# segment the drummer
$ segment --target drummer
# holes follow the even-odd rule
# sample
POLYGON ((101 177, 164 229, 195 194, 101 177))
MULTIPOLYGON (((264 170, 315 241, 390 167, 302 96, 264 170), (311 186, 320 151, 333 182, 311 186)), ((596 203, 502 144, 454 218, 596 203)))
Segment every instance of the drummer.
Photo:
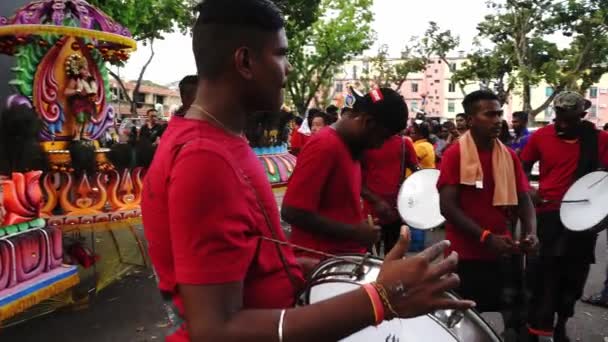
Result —
MULTIPOLYGON (((480 312, 498 312, 509 313, 510 309, 504 294, 512 280, 507 278, 508 272, 502 272, 507 264, 506 257, 518 251, 518 242, 514 241, 508 224, 518 218, 522 221, 523 238, 520 244, 525 251, 531 250, 537 245, 535 215, 533 205, 527 192, 529 187, 519 159, 513 151, 503 145, 497 138, 501 129, 503 111, 498 97, 492 92, 482 90, 468 94, 463 102, 469 130, 444 153, 439 180, 437 186, 440 192, 440 201, 441 211, 446 219, 446 237, 452 244, 450 249, 457 252, 461 260, 457 271, 462 281, 458 293, 467 298, 475 298, 480 312)), ((510 334, 516 334, 523 322, 510 319, 511 315, 505 318, 506 331, 514 329, 510 334)))
POLYGON ((199 78, 196 100, 185 116, 172 118, 146 177, 142 205, 143 220, 151 258, 164 299, 177 308, 176 313, 183 321, 166 340, 170 342, 203 341, 336 341, 364 328, 395 316, 406 318, 426 314, 436 309, 453 308, 466 309, 472 306, 471 302, 446 300, 441 293, 458 285, 458 278, 452 274, 458 261, 455 255, 435 265, 430 262, 448 246, 446 241, 413 258, 401 259, 407 247, 407 229, 395 249, 386 258, 376 283, 311 306, 294 308, 302 280, 302 272, 281 229, 277 205, 263 167, 243 136, 247 116, 260 110, 278 112, 290 67, 286 57, 288 45, 281 13, 270 0, 206 0, 197 6, 200 14, 193 29, 193 47, 199 78))
POLYGON ((594 124, 584 119, 587 110, 592 104, 576 92, 563 92, 555 97, 554 104, 556 116, 555 123, 540 129, 533 134, 521 155, 526 171, 530 172, 534 163, 540 161, 539 191, 533 195, 537 202, 538 232, 541 243, 540 256, 536 267, 530 316, 530 335, 554 335, 555 342, 568 341, 566 330, 567 320, 574 315, 574 305, 581 296, 594 256, 597 234, 584 232, 578 233, 567 231, 561 223, 559 212, 560 203, 567 191, 577 179, 608 164, 608 133, 596 129, 594 124), (554 314, 559 318, 554 326, 554 314))
POLYGON ((382 228, 382 239, 384 243, 384 251, 390 251, 398 240, 400 228, 403 222, 397 210, 397 199, 400 187, 405 177, 405 169, 415 170, 419 169, 416 151, 412 142, 401 134, 397 134, 390 138, 378 149, 371 149, 366 151, 361 162, 363 185, 361 197, 365 200, 365 208, 367 212, 379 219, 379 223, 382 228))
MULTIPOLYGON (((389 88, 379 88, 356 100, 352 111, 344 114, 338 122, 314 135, 300 153, 297 164, 289 182, 283 202, 282 213, 283 219, 292 225, 291 241, 295 244, 332 254, 353 253, 363 253, 380 239, 380 227, 371 224, 364 218, 361 203, 362 181, 360 160, 366 150, 380 147, 390 138, 405 128, 408 115, 407 107, 401 95, 389 88)), ((297 252, 299 256, 309 253, 297 252)))

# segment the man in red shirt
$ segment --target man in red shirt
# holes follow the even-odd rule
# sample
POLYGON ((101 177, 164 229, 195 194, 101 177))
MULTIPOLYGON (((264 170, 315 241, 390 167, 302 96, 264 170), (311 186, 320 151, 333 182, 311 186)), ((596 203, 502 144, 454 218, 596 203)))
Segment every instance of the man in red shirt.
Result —
POLYGON ((369 224, 363 217, 361 202, 362 182, 360 160, 365 150, 380 147, 388 139, 405 128, 408 112, 402 97, 392 89, 384 88, 374 90, 369 94, 356 100, 353 111, 343 116, 341 120, 313 136, 299 155, 298 162, 289 182, 283 202, 282 213, 283 219, 292 225, 292 234, 290 240, 295 244, 332 254, 349 253, 363 253, 379 239, 380 228, 369 224))
POLYGON ((395 135, 388 140, 378 149, 371 149, 365 152, 361 164, 363 181, 362 196, 365 201, 366 212, 377 218, 381 227, 385 251, 389 251, 398 242, 400 228, 403 222, 397 210, 397 199, 401 185, 405 177, 405 172, 407 168, 414 170, 419 169, 417 156, 412 141, 401 135, 395 135))
POLYGON ((527 251, 533 249, 537 245, 535 215, 533 206, 528 193, 529 187, 519 159, 514 152, 503 145, 497 139, 501 128, 503 111, 497 96, 489 91, 477 91, 467 95, 463 102, 468 124, 469 130, 444 153, 439 181, 437 185, 440 192, 440 204, 442 213, 446 219, 446 238, 452 242, 450 249, 457 252, 461 259, 457 272, 461 278, 461 285, 457 292, 465 298, 475 298, 480 312, 492 311, 505 313, 505 331, 512 335, 517 334, 521 326, 518 315, 511 311, 516 310, 514 299, 505 297, 507 290, 513 281, 510 277, 511 270, 509 256, 517 252, 520 246, 527 251), (462 173, 477 165, 463 165, 461 159, 467 160, 477 152, 481 176, 475 182, 465 182, 462 173), (522 240, 518 243, 513 240, 510 225, 516 223, 519 217, 522 224, 522 240), (511 200, 504 203, 497 202, 499 186, 506 187, 512 194, 511 200), (502 163, 496 157, 501 148, 505 156, 502 163), (467 150, 463 145, 471 147, 467 150))
POLYGON ((572 92, 565 92, 558 95, 554 101, 556 116, 555 123, 540 129, 531 136, 521 155, 526 170, 530 172, 534 163, 540 161, 539 192, 534 196, 537 200, 538 233, 541 243, 540 256, 535 264, 533 295, 529 320, 531 335, 554 335, 555 341, 568 341, 566 330, 567 320, 574 315, 574 307, 577 300, 581 297, 591 264, 595 261, 595 247, 597 234, 593 232, 573 232, 566 230, 560 220, 559 209, 564 195, 577 179, 600 168, 608 165, 608 133, 596 129, 594 124, 583 119, 591 104, 579 94, 572 92), (559 318, 554 326, 555 313, 559 318))
POLYGON ((279 112, 290 67, 286 57, 287 43, 282 14, 270 0, 204 0, 197 8, 200 14, 193 30, 193 47, 199 78, 196 100, 185 116, 172 119, 145 179, 142 213, 150 255, 164 298, 177 308, 175 313, 183 322, 166 340, 170 342, 202 341, 293 341, 338 340, 380 321, 394 317, 389 308, 395 309, 399 317, 413 317, 444 308, 468 309, 472 302, 447 300, 440 294, 458 285, 458 278, 452 274, 457 264, 456 254, 437 264, 430 264, 449 244, 441 242, 417 257, 401 259, 407 247, 407 230, 395 249, 387 257, 375 285, 386 290, 390 302, 379 297, 380 290, 368 286, 314 305, 293 308, 303 278, 301 269, 281 230, 276 202, 264 170, 243 136, 248 114, 260 111, 279 112))

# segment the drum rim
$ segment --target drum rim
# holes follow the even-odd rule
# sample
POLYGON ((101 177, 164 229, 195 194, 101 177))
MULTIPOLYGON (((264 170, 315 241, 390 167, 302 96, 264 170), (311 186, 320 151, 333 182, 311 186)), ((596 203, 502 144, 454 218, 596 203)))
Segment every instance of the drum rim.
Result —
MULTIPOLYGON (((401 198, 401 194, 403 193, 406 182, 413 176, 419 173, 428 173, 432 172, 436 174, 440 174, 440 170, 434 169, 421 169, 411 174, 400 186, 397 198, 397 210, 399 213, 400 218, 406 223, 409 224, 404 216, 399 209, 399 199, 401 198)), ((442 222, 432 227, 418 228, 420 227, 411 227, 413 228, 421 230, 429 230, 437 228, 443 225, 446 221, 445 216, 444 218, 442 214, 443 219, 442 222)))
POLYGON ((596 224, 589 228, 581 230, 574 230, 570 228, 563 222, 562 213, 565 204, 566 205, 570 203, 563 203, 571 188, 576 184, 582 179, 592 174, 598 173, 602 173, 606 177, 608 175, 608 171, 600 170, 596 170, 585 175, 574 182, 568 189, 568 190, 560 202, 560 207, 559 211, 560 215, 560 221, 565 228, 569 231, 577 233, 590 232, 598 231, 598 233, 605 229, 608 224, 608 212, 605 217, 596 224))
MULTIPOLYGON (((478 311, 473 308, 465 311, 465 313, 471 313, 470 317, 478 323, 477 326, 484 330, 487 333, 496 341, 501 341, 500 335, 493 328, 483 317, 478 311)), ((379 266, 384 260, 378 257, 370 255, 353 253, 348 253, 338 255, 343 258, 363 258, 367 257, 368 260, 371 260, 379 266)), ((329 258, 320 262, 310 274, 311 279, 313 279, 315 275, 318 275, 320 269, 330 264, 344 262, 344 260, 329 258)), ((304 299, 306 303, 310 303, 310 296, 312 287, 308 280, 297 299, 300 303, 304 299)), ((436 317, 432 314, 418 316, 420 317, 425 316, 430 318, 443 328, 458 341, 460 341, 458 336, 455 333, 436 317)), ((345 283, 360 286, 364 285, 355 281, 333 279, 337 283, 345 283)), ((458 295, 451 291, 446 291, 446 295, 456 299, 463 299, 458 295)))

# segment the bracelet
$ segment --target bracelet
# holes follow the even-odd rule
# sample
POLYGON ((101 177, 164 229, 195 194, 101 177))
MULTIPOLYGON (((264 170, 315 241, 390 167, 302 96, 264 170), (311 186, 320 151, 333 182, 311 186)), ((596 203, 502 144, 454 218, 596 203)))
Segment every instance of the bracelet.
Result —
POLYGON ((283 342, 283 329, 284 319, 286 311, 287 310, 283 309, 280 314, 280 316, 278 324, 278 336, 279 342, 283 342))
POLYGON ((377 291, 381 298, 385 308, 387 308, 394 316, 393 318, 399 317, 398 313, 396 311, 391 304, 389 298, 388 294, 386 290, 382 285, 375 282, 371 283, 377 291))
POLYGON ((361 287, 363 287, 370 299, 374 313, 375 324, 376 326, 383 322, 385 317, 384 307, 382 301, 378 292, 376 288, 371 284, 365 284, 361 287))
POLYGON ((481 243, 485 243, 487 239, 492 233, 490 230, 484 230, 481 235, 480 240, 481 243))

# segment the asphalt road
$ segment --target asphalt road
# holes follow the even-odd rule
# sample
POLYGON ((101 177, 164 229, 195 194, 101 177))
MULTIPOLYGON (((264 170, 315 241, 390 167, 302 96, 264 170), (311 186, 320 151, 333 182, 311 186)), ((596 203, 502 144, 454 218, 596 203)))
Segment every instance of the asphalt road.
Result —
MULTIPOLYGON (((149 270, 143 270, 131 274, 102 292, 86 310, 57 312, 45 317, 36 319, 15 327, 0 331, 0 341, 31 342, 47 341, 76 342, 135 342, 162 341, 167 324, 153 276, 149 270)), ((570 334, 574 341, 593 342, 608 342, 608 310, 579 303, 576 309, 576 317, 569 324, 570 334)), ((606 236, 604 232, 598 242, 597 249, 598 263, 593 266, 587 285, 587 293, 599 290, 604 278, 604 269, 607 262, 606 243, 606 236)), ((483 314, 498 332, 502 329, 498 314, 483 314)), ((433 233, 432 240, 441 239, 441 232, 433 233)))

